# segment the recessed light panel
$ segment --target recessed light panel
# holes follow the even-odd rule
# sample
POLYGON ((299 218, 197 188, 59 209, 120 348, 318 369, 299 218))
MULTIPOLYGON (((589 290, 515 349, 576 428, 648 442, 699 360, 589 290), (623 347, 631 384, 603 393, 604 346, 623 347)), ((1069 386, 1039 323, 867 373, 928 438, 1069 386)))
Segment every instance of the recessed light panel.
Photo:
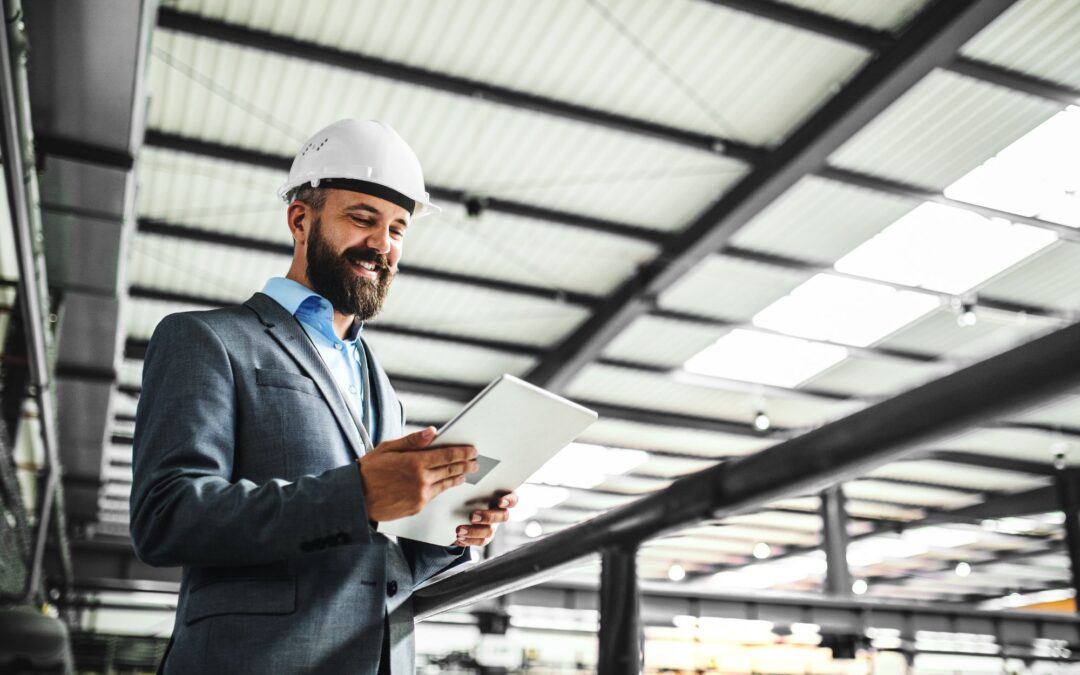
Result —
POLYGON ((868 346, 939 307, 940 303, 936 297, 924 293, 900 290, 874 282, 851 279, 829 274, 819 274, 798 287, 789 294, 764 309, 753 318, 754 325, 792 335, 857 346, 868 346))

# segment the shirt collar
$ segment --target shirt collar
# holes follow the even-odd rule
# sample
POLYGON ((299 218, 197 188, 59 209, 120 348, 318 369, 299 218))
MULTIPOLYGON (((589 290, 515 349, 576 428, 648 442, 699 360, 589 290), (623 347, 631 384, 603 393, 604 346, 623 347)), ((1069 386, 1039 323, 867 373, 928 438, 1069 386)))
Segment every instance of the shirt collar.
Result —
MULTIPOLYGON (((261 292, 275 300, 288 312, 299 320, 314 327, 329 338, 336 341, 337 338, 333 330, 333 310, 329 301, 311 289, 293 280, 283 277, 273 277, 267 281, 261 292)), ((355 321, 346 335, 346 341, 352 341, 358 338, 363 326, 363 321, 355 321)))

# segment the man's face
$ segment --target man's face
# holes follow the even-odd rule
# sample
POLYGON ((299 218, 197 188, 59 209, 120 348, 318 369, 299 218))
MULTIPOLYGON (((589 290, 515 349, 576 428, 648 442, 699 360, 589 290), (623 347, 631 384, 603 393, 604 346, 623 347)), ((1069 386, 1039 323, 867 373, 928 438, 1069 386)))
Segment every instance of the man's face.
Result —
POLYGON ((329 189, 324 207, 314 216, 307 245, 307 276, 313 289, 328 300, 338 312, 366 320, 373 317, 380 311, 395 275, 410 214, 400 206, 376 197, 344 190, 329 189))

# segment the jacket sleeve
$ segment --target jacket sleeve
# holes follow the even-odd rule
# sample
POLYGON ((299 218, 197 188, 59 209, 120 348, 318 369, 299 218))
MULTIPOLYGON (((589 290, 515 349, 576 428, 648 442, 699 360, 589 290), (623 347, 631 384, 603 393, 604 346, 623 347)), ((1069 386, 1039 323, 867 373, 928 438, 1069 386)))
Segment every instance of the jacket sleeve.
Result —
POLYGON ((136 555, 146 563, 157 566, 239 566, 271 563, 342 543, 370 543, 371 538, 359 470, 354 463, 290 482, 278 479, 259 485, 245 479, 233 480, 237 411, 234 374, 229 354, 219 336, 197 314, 173 314, 160 323, 147 348, 133 446, 133 483, 131 495, 131 533, 136 555))

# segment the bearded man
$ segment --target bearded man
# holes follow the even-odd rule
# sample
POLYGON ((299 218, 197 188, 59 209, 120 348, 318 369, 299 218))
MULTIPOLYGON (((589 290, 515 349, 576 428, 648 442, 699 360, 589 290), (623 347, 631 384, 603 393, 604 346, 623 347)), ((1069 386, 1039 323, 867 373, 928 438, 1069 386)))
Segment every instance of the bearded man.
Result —
POLYGON ((491 508, 478 510, 440 546, 380 535, 377 524, 418 513, 434 496, 460 483, 477 468, 475 447, 431 447, 434 428, 403 435, 404 411, 389 380, 362 338, 363 322, 379 313, 398 267, 405 235, 414 218, 438 210, 429 200, 416 154, 387 124, 343 119, 318 132, 300 150, 280 194, 288 201, 287 222, 294 241, 293 261, 286 277, 274 278, 241 306, 169 315, 159 324, 147 350, 134 439, 131 532, 136 554, 148 564, 184 567, 174 630, 161 673, 413 673, 413 619, 409 598, 414 585, 468 558, 468 547, 486 545, 517 499, 513 494, 494 496, 491 508))

